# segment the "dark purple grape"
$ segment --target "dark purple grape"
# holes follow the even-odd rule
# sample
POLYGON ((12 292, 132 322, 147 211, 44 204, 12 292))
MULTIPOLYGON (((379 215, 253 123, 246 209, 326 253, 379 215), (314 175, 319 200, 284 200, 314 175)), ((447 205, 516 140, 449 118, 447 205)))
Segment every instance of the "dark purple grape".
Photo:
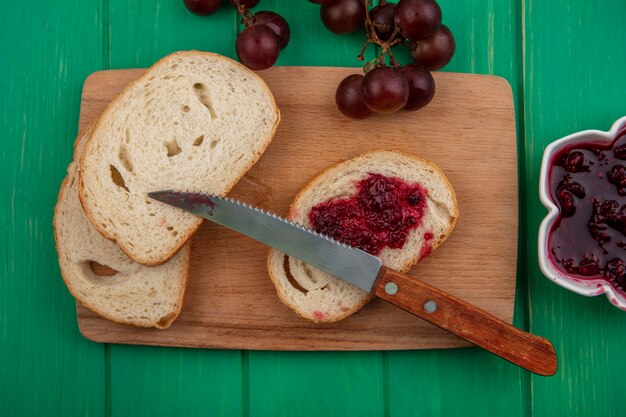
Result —
POLYGON ((260 11, 254 14, 255 24, 264 24, 270 27, 276 34, 279 38, 279 44, 281 50, 286 47, 290 39, 290 29, 288 24, 284 18, 278 14, 274 12, 270 11, 260 11))
POLYGON ((356 119, 362 119, 368 117, 372 112, 366 105, 364 100, 362 88, 364 76, 359 74, 353 74, 343 79, 337 88, 335 98, 337 106, 343 115, 356 119))
POLYGON ((366 11, 363 0, 337 0, 328 4, 323 4, 320 9, 320 17, 325 27, 330 31, 337 34, 345 34, 353 32, 363 25, 366 11))
POLYGON ((408 64, 401 71, 408 83, 409 87, 409 93, 408 100, 404 108, 407 110, 417 110, 429 104, 435 93, 435 83, 433 78, 429 71, 415 64, 408 64))
POLYGON ((219 8, 221 4, 221 0, 184 0, 185 6, 194 14, 203 16, 210 14, 219 8))
POLYGON ((396 23, 405 37, 412 40, 421 40, 432 36, 441 23, 442 17, 441 9, 435 0, 400 0, 396 7, 394 19, 396 23))
POLYGON ((402 108, 406 105, 409 94, 409 85, 407 80, 400 72, 388 67, 379 67, 368 72, 365 76, 363 82, 363 94, 366 105, 373 111, 381 113, 389 113, 394 112, 402 108))
POLYGON ((394 16, 396 4, 390 2, 383 5, 379 5, 373 8, 369 13, 377 35, 383 41, 388 41, 393 33, 395 27, 394 16))
POLYGON ((276 62, 279 54, 279 39, 275 32, 268 25, 262 24, 255 24, 244 29, 238 36, 236 40, 236 52, 241 62, 249 68, 255 70, 261 70, 269 68, 276 62))
MULTIPOLYGON (((250 9, 256 6, 259 2, 259 0, 238 0, 240 5, 241 5, 249 9, 250 9)), ((234 0, 229 0, 229 2, 233 7, 237 7, 236 4, 234 0)))
POLYGON ((423 40, 416 42, 410 52, 414 62, 423 66, 429 70, 437 70, 445 66, 451 59, 455 51, 455 41, 452 33, 449 28, 442 24, 436 30, 432 36, 423 40))
POLYGON ((336 1, 337 0, 308 0, 312 3, 320 5, 327 5, 332 3, 336 1))

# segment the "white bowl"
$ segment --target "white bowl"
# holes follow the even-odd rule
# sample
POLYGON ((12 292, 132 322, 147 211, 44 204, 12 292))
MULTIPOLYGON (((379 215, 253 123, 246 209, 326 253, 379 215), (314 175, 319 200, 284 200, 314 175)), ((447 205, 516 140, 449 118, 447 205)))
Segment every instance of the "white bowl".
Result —
POLYGON ((608 132, 596 130, 587 130, 572 134, 555 141, 548 145, 544 151, 541 168, 539 190, 541 202, 548 209, 548 213, 540 225, 538 239, 538 254, 540 267, 545 276, 563 287, 580 294, 587 296, 595 296, 605 293, 611 303, 622 310, 626 310, 626 296, 619 292, 603 279, 583 279, 569 275, 559 270, 550 256, 548 245, 549 233, 559 214, 559 210, 550 196, 550 187, 548 174, 553 157, 564 148, 581 143, 591 141, 612 143, 620 130, 626 128, 626 116, 615 122, 608 132))

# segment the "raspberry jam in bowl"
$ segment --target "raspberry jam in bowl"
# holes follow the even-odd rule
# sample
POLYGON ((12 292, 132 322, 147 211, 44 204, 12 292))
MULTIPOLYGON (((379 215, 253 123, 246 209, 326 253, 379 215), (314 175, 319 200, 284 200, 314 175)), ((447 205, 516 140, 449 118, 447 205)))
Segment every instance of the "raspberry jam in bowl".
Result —
POLYGON ((540 199, 549 212, 539 229, 539 261, 542 271, 546 276, 565 288, 584 295, 591 296, 605 293, 611 302, 620 309, 626 310, 626 116, 616 122, 609 132, 590 130, 573 134, 552 143, 545 150, 542 162, 540 181, 540 199))

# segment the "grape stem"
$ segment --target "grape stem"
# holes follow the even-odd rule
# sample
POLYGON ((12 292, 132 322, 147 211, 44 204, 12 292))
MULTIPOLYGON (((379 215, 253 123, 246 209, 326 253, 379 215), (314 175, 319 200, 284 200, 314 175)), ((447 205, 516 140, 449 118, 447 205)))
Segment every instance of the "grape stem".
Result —
POLYGON ((248 8, 243 5, 240 4, 239 0, 233 0, 236 6, 237 12, 241 15, 242 19, 242 24, 243 22, 246 28, 254 24, 254 18, 251 12, 248 8))
MULTIPOLYGON (((365 52, 370 43, 378 45, 381 49, 381 53, 376 59, 379 65, 384 66, 385 64, 385 56, 388 55, 391 65, 396 69, 400 67, 400 65, 395 58, 391 50, 391 47, 403 42, 401 37, 396 37, 399 33, 399 29, 396 25, 392 34, 389 38, 392 41, 382 41, 379 37, 376 31, 377 25, 373 22, 371 20, 369 12, 369 6, 372 0, 364 0, 366 13, 365 20, 365 24, 367 39, 360 53, 357 57, 358 60, 363 61, 365 52)), ((380 0, 378 5, 386 5, 386 0, 380 0)))

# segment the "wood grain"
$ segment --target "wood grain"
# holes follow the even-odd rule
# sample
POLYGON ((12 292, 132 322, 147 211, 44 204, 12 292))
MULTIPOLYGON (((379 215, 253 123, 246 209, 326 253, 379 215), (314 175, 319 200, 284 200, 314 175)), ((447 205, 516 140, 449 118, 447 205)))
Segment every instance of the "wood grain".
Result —
MULTIPOLYGON (((367 352, 249 352, 250 417, 294 415, 292 404, 298 404, 299 416, 350 416, 395 417, 418 416, 529 416, 526 405, 530 402, 528 373, 479 348, 449 349, 367 352)), ((443 71, 480 73, 503 76, 512 86, 514 97, 521 83, 516 80, 521 67, 521 31, 517 26, 520 2, 472 0, 440 0, 444 21, 453 31, 457 46, 455 56, 443 71)), ((292 38, 289 46, 280 52, 279 65, 307 65, 360 66, 355 57, 363 44, 364 34, 360 31, 342 36, 333 35, 320 23, 318 6, 306 1, 263 0, 260 7, 280 13, 291 24, 292 38)), ((514 319, 515 325, 524 328, 527 311, 526 296, 527 290, 525 270, 519 269, 517 273, 517 286, 514 319)), ((523 146, 523 113, 518 111, 518 146, 523 146)), ((412 61, 402 48, 394 48, 394 54, 404 64, 412 61)), ((371 130, 383 134, 388 130, 384 117, 371 130)), ((524 266, 525 254, 518 252, 519 266, 524 266)), ((526 242, 525 232, 520 235, 520 243, 526 242)), ((523 226, 525 216, 522 212, 519 223, 523 226)), ((518 153, 519 162, 523 164, 523 154, 518 153)), ((520 189, 519 198, 523 202, 524 192, 520 189)))
MULTIPOLYGON (((445 22, 456 37, 457 52, 445 70, 505 76, 516 94, 520 172, 521 240, 515 322, 553 340, 562 366, 554 378, 534 377, 480 349, 460 349, 382 352, 248 352, 94 344, 81 337, 75 326, 75 307, 59 275, 50 219, 60 181, 71 158, 71 142, 75 136, 80 87, 87 73, 104 68, 145 67, 172 50, 195 48, 234 55, 235 16, 226 6, 207 18, 189 14, 180 1, 70 0, 59 2, 0 2, 0 44, 4 50, 0 64, 0 116, 4 133, 0 155, 0 189, 5 197, 0 205, 0 408, 6 416, 48 415, 53 416, 293 416, 497 416, 623 416, 623 348, 626 343, 623 314, 600 297, 588 298, 570 293, 543 278, 536 261, 536 231, 545 211, 537 200, 538 168, 544 145, 561 136, 585 128, 607 129, 616 118, 626 114, 625 29, 626 2, 619 0, 601 2, 520 0, 516 1, 440 0, 445 22)), ((318 6, 306 1, 263 0, 258 8, 277 11, 291 24, 292 41, 279 57, 280 65, 359 65, 355 58, 365 37, 361 31, 344 37, 329 33, 320 22, 318 6)), ((396 55, 410 63, 410 58, 399 51, 396 55)))
MULTIPOLYGON (((284 213, 296 192, 315 174, 329 165, 373 148, 395 148, 422 156, 440 165, 449 178, 458 195, 461 217, 454 235, 438 250, 414 269, 412 275, 476 304, 506 321, 511 323, 515 283, 517 227, 516 149, 511 94, 507 82, 495 77, 461 74, 437 74, 438 96, 423 112, 396 114, 384 120, 392 126, 384 135, 371 128, 383 119, 377 117, 361 122, 350 121, 337 113, 333 100, 334 86, 354 69, 337 68, 278 67, 262 73, 276 97, 283 118, 275 139, 264 156, 231 193, 234 197, 278 213, 284 213), (498 181, 492 181, 495 170, 498 181)), ((192 264, 184 311, 174 325, 166 331, 145 330, 113 324, 99 318, 80 306, 78 310, 80 331, 88 338, 101 342, 223 348, 298 350, 360 350, 438 348, 466 346, 466 342, 377 299, 353 317, 333 325, 317 325, 301 320, 279 302, 265 268, 267 248, 246 237, 207 222, 193 239, 192 264)), ((85 82, 81 112, 81 126, 100 112, 107 102, 142 70, 94 72, 85 82)))
POLYGON ((58 191, 70 158, 78 119, 78 101, 84 77, 101 67, 102 24, 99 19, 99 0, 69 0, 62 3, 42 2, 34 7, 0 1, 0 123, 2 132, 0 156, 0 252, 0 416, 36 416, 44 415, 105 417, 106 399, 106 371, 105 346, 92 343, 82 338, 77 330, 74 301, 61 280, 52 227, 52 215, 58 191))
MULTIPOLYGON (((213 416, 230 417, 245 417, 246 394, 243 388, 247 383, 243 370, 245 366, 242 353, 236 350, 217 350, 160 348, 124 345, 110 345, 110 416, 116 417, 139 416, 164 417, 182 416, 187 417, 213 416)), ((210 16, 195 16, 187 10, 182 0, 154 0, 148 1, 102 0, 108 9, 110 47, 106 52, 110 58, 110 68, 141 68, 149 66, 167 54, 179 50, 197 49, 210 51, 233 57, 236 32, 236 13, 227 3, 210 16)))
MULTIPOLYGON (((253 351, 243 353, 248 366, 248 393, 249 417, 290 417, 297 413, 301 417, 344 417, 348 416, 373 417, 389 415, 388 400, 385 396, 383 387, 388 386, 388 375, 384 373, 386 351, 324 351, 312 352, 253 351)), ((363 45, 364 34, 361 30, 345 35, 338 36, 325 28, 320 19, 319 5, 306 1, 264 0, 259 7, 277 12, 289 22, 291 30, 290 45, 280 52, 278 65, 288 65, 335 66, 339 67, 360 66, 355 56, 363 45)), ((365 59, 370 60, 375 57, 374 47, 366 50, 365 59)), ((385 124, 379 124, 378 128, 384 130, 385 124)), ((455 349, 447 351, 462 351, 468 349, 455 349)), ((239 25, 239 31, 244 29, 244 25, 239 25)))
MULTIPOLYGON (((626 28, 624 21, 626 2, 619 0, 606 0, 599 8, 588 2, 568 2, 566 6, 534 0, 524 0, 522 12, 526 21, 526 39, 528 43, 524 68, 527 145, 524 150, 526 165, 525 181, 529 196, 538 196, 539 172, 544 147, 552 141, 569 134, 586 129, 608 130, 615 120, 626 114, 626 72, 624 68, 626 57, 626 28), (606 32, 607 36, 589 36, 589 34, 606 32), (559 10, 564 12, 554 19, 559 10)), ((555 378, 532 377, 532 412, 535 417, 546 417, 558 415, 620 417, 625 414, 620 387, 626 373, 624 357, 626 314, 609 303, 605 296, 586 297, 575 294, 555 284, 543 276, 538 266, 536 233, 546 211, 537 199, 529 197, 523 209, 527 213, 528 259, 530 330, 552 339, 560 360, 560 370, 555 378)))
POLYGON ((466 302, 450 295, 421 281, 387 268, 383 267, 374 289, 375 295, 417 316, 529 371, 544 376, 551 376, 558 370, 557 360, 553 346, 547 339, 525 332, 466 302))

